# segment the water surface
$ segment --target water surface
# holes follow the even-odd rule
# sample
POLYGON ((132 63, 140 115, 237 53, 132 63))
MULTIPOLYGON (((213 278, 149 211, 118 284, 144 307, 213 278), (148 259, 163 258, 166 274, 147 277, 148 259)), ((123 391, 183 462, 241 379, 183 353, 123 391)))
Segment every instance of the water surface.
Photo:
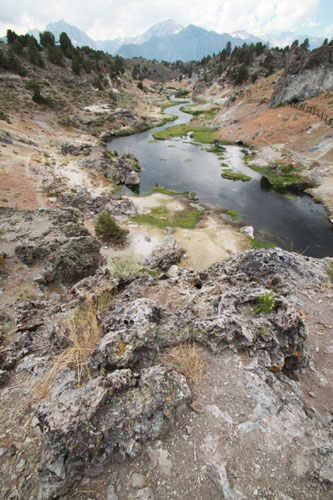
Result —
MULTIPOLYGON (((154 186, 159 185, 171 190, 196 192, 200 202, 237 210, 245 224, 255 227, 255 236, 276 242, 280 247, 289 250, 302 252, 306 255, 318 257, 333 256, 333 227, 328 221, 326 212, 322 206, 314 203, 311 197, 305 194, 295 195, 283 195, 268 188, 261 175, 248 168, 242 160, 242 154, 238 146, 227 146, 222 160, 215 154, 206 151, 207 145, 193 146, 191 137, 156 142, 151 135, 158 129, 154 129, 135 135, 113 139, 108 146, 109 150, 120 153, 130 152, 138 159, 142 168, 140 175, 140 194, 143 195, 152 190, 154 186), (227 163, 229 167, 251 177, 251 181, 245 182, 228 180, 221 177, 221 161, 227 163)), ((157 128, 162 130, 170 126, 186 123, 192 118, 190 114, 182 113, 179 105, 167 109, 166 113, 178 116, 176 121, 157 128)))

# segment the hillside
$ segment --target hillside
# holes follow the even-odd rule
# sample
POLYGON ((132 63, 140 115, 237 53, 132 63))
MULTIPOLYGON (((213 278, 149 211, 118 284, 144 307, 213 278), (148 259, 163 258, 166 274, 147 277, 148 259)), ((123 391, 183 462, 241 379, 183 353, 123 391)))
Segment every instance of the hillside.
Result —
MULTIPOLYGON (((276 248, 260 248, 271 243, 259 240, 257 228, 245 225, 231 209, 201 203, 195 192, 175 192, 156 185, 148 195, 137 196, 147 164, 140 165, 126 142, 122 153, 119 142, 146 137, 145 152, 149 156, 164 140, 173 164, 193 170, 184 145, 192 147, 200 157, 198 181, 204 184, 207 156, 220 159, 229 144, 250 164, 267 169, 264 175, 278 182, 286 171, 298 175, 296 191, 302 194, 309 178, 317 186, 310 191, 327 209, 327 229, 333 224, 333 149, 332 144, 333 88, 327 87, 301 101, 273 106, 277 95, 295 88, 292 77, 330 69, 332 45, 310 52, 304 47, 287 50, 269 49, 260 42, 235 49, 229 46, 213 57, 203 57, 200 63, 161 63, 138 58, 130 61, 86 47, 74 47, 65 35, 58 46, 50 34, 41 37, 42 45, 31 37, 19 37, 11 31, 9 44, 0 44, 0 392, 0 484, 2 498, 113 500, 206 500, 227 499, 330 500, 333 492, 332 391, 333 254, 320 259, 276 248), (173 121, 170 98, 178 99, 179 113, 191 119, 174 127, 157 129, 153 136, 140 132, 173 121), (183 102, 190 94, 194 102, 183 102)), ((282 190, 282 201, 290 207, 290 219, 298 199, 292 190, 282 190)), ((160 153, 153 162, 153 171, 162 171, 166 162, 160 153)), ((240 197, 236 188, 243 180, 230 181, 233 198, 240 197)), ((279 193, 265 183, 264 190, 279 193)))

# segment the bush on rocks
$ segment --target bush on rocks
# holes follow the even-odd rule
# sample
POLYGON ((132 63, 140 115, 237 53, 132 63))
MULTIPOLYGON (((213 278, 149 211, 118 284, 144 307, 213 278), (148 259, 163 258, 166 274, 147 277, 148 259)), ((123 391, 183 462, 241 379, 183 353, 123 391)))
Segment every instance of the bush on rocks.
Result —
POLYGON ((105 212, 100 215, 96 224, 95 228, 95 232, 96 236, 104 241, 111 241, 116 244, 123 244, 129 231, 120 227, 114 220, 109 213, 105 212))

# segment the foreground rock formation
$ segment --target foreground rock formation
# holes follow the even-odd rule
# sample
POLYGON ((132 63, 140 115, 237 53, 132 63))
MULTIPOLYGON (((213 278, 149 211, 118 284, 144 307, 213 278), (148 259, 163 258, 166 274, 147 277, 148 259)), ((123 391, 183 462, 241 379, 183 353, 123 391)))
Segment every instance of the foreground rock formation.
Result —
MULTIPOLYGON (((28 392, 48 381, 47 390, 34 401, 32 406, 40 433, 40 460, 38 482, 29 482, 29 498, 51 499, 64 495, 72 499, 71 488, 81 480, 95 491, 94 498, 185 498, 188 493, 194 498, 252 498, 256 496, 278 498, 312 498, 320 492, 320 498, 330 498, 333 479, 333 450, 331 438, 331 419, 326 411, 317 411, 308 406, 303 380, 322 367, 315 367, 307 346, 307 331, 311 336, 302 304, 304 287, 321 290, 332 300, 332 287, 327 274, 329 261, 303 257, 280 250, 262 250, 241 252, 224 263, 217 263, 200 273, 174 266, 158 277, 148 274, 122 281, 105 268, 77 283, 72 292, 76 298, 36 326, 34 335, 23 336, 2 352, 2 370, 31 376, 28 392), (166 361, 164 354, 174 346, 190 343, 200 347, 207 364, 206 379, 196 387, 166 361), (92 303, 97 317, 85 326, 88 330, 94 322, 100 334, 79 373, 74 362, 65 362, 64 351, 71 348, 70 332, 80 324, 81 315, 92 303), (141 473, 154 477, 147 488, 142 480, 130 483, 124 478, 133 470, 132 459, 141 473), (260 307, 260 297, 274 297, 265 313, 260 307), (113 477, 106 495, 102 487, 106 472, 113 477), (194 466, 190 466, 194 443, 194 466), (15 361, 14 350, 22 349, 15 361), (192 410, 186 409, 185 403, 191 403, 192 410), (166 439, 164 444, 155 439, 166 439)), ((331 375, 327 372, 325 385, 332 385, 331 375)))

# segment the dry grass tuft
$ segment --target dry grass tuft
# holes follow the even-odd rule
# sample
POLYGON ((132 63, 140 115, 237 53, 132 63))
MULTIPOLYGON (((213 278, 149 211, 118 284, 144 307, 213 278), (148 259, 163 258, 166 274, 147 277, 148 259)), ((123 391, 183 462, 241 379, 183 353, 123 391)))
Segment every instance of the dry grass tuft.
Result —
POLYGON ((77 373, 78 386, 84 380, 90 377, 90 373, 88 368, 87 363, 91 354, 101 337, 101 329, 96 315, 97 310, 91 299, 88 299, 85 305, 75 310, 70 319, 64 322, 64 337, 69 346, 55 357, 53 365, 47 373, 43 380, 36 388, 36 396, 39 398, 45 398, 48 394, 59 372, 68 367, 75 368, 77 373))
POLYGON ((170 366, 185 376, 189 383, 195 384, 202 380, 205 374, 206 362, 205 364, 203 349, 193 342, 189 342, 172 348, 163 356, 163 363, 168 366, 170 366))

